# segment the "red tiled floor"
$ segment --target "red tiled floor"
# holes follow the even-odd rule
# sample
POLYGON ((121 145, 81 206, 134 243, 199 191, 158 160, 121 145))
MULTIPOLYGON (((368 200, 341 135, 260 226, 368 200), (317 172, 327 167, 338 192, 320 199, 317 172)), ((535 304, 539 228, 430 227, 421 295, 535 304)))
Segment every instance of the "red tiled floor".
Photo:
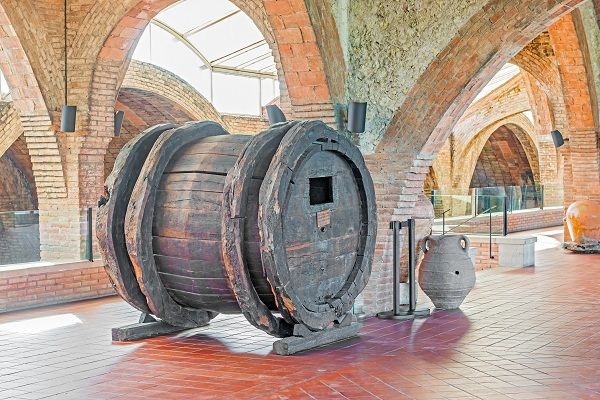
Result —
POLYGON ((137 313, 117 297, 10 314, 0 315, 0 399, 215 399, 409 399, 543 399, 600 398, 600 255, 570 255, 557 248, 547 248, 538 252, 536 268, 487 270, 478 274, 477 285, 458 312, 435 312, 430 318, 408 322, 385 321, 372 318, 366 320, 360 337, 288 358, 270 354, 273 338, 253 328, 240 316, 220 316, 210 326, 175 336, 158 338, 130 344, 111 344, 110 328, 131 323, 137 319, 137 313), (36 323, 28 334, 22 322, 34 318, 53 317, 44 324, 82 322, 35 333, 36 323))

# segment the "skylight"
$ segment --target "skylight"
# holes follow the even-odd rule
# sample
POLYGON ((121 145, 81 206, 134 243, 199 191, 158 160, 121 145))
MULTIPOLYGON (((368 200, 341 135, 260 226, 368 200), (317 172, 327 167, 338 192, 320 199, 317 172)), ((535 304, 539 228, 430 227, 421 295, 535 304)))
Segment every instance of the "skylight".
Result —
POLYGON ((476 101, 480 99, 499 87, 515 76, 520 73, 519 67, 513 64, 507 63, 502 68, 490 81, 477 96, 474 101, 476 101))
POLYGON ((133 58, 138 60, 155 64, 172 72, 188 82, 212 102, 220 112, 229 113, 259 115, 262 107, 278 96, 279 92, 275 62, 271 49, 252 19, 232 3, 226 0, 205 2, 185 0, 168 7, 156 16, 146 29, 136 49, 133 58))

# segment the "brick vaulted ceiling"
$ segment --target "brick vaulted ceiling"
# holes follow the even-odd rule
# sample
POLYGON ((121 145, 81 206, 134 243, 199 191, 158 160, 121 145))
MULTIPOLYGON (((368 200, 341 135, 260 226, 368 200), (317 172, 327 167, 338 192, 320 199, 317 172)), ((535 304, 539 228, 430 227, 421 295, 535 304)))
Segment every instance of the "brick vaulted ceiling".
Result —
POLYGON ((497 129, 490 137, 486 143, 478 159, 474 173, 471 182, 470 187, 474 188, 504 186, 534 185, 533 173, 526 154, 525 150, 511 129, 505 125, 497 129))

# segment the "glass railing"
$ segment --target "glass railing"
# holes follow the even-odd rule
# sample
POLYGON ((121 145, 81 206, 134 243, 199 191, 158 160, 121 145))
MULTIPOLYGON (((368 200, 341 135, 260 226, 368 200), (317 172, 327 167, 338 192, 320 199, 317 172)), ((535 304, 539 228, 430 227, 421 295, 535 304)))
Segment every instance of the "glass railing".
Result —
POLYGON ((434 233, 454 232, 480 234, 505 235, 508 231, 508 214, 522 210, 535 209, 552 206, 556 203, 560 205, 562 194, 555 190, 551 190, 548 197, 544 186, 508 186, 504 187, 489 187, 469 189, 468 195, 451 195, 443 194, 438 190, 433 190, 430 198, 434 207, 435 218, 433 229, 434 233))
MULTIPOLYGON (((544 204, 544 186, 506 186, 504 187, 491 187, 475 188, 471 189, 469 194, 478 198, 482 196, 498 197, 506 197, 508 212, 530 209, 543 208, 544 204)), ((483 202, 478 204, 478 213, 492 205, 483 202)))
POLYGON ((55 233, 50 229, 45 232, 46 238, 40 236, 40 214, 39 210, 10 211, 0 212, 0 269, 4 266, 18 264, 39 262, 44 256, 44 261, 55 262, 70 262, 82 260, 93 260, 94 256, 98 257, 97 244, 93 239, 92 228, 95 221, 92 209, 74 210, 70 217, 75 221, 73 226, 79 225, 79 229, 57 229, 55 233))
POLYGON ((435 213, 435 218, 432 228, 433 234, 459 233, 503 235, 506 234, 506 222, 505 203, 506 197, 481 195, 475 196, 441 195, 432 196, 435 213))
POLYGON ((40 245, 39 212, 36 210, 28 210, 26 211, 16 211, 0 212, 0 265, 24 263, 40 261, 40 245))

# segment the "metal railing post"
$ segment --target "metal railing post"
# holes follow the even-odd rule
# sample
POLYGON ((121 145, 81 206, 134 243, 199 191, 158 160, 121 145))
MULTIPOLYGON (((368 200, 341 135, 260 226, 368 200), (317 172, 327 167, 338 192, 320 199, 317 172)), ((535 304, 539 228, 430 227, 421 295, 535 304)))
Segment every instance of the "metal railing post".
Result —
POLYGON ((409 263, 408 267, 409 277, 408 275, 409 283, 409 313, 413 313, 416 308, 416 278, 415 274, 416 264, 416 258, 415 251, 416 253, 415 226, 415 220, 411 218, 407 220, 408 234, 408 247, 409 251, 408 253, 409 263))
POLYGON ((390 226, 393 231, 393 278, 394 282, 393 289, 393 297, 394 301, 393 308, 394 315, 398 314, 400 307, 400 241, 399 234, 400 236, 401 223, 398 221, 394 221, 390 223, 390 226))
POLYGON ((445 235, 445 212, 446 214, 445 210, 442 214, 442 234, 445 235))
POLYGON ((503 236, 507 236, 508 232, 508 212, 507 197, 504 197, 503 200, 504 200, 503 209, 503 236))
POLYGON ((490 206, 489 211, 489 255, 490 259, 493 259, 494 258, 492 254, 492 209, 490 206))
POLYGON ((86 259, 90 261, 91 263, 94 260, 93 255, 92 236, 93 238, 92 227, 92 208, 87 208, 86 213, 87 218, 87 222, 86 249, 86 259))

